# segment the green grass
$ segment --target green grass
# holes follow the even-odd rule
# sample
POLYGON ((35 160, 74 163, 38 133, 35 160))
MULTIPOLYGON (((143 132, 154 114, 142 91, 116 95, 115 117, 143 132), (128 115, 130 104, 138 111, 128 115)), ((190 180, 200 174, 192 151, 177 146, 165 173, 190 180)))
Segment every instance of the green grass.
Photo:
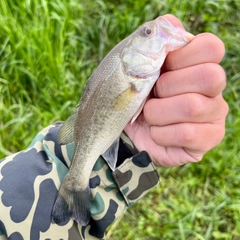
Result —
POLYGON ((182 20, 186 29, 195 34, 208 31, 217 35, 224 41, 226 48, 226 55, 222 64, 227 73, 228 85, 223 95, 231 108, 227 119, 226 136, 222 143, 207 154, 202 162, 170 169, 158 168, 162 178, 162 184, 155 189, 127 212, 109 239, 146 239, 183 240, 187 239, 196 240, 209 239, 240 240, 240 103, 240 2, 225 0, 162 1, 158 0, 149 1, 135 0, 124 1, 120 0, 105 0, 91 1, 63 0, 59 1, 33 0, 12 1, 0 0, 0 158, 12 153, 26 148, 38 131, 56 120, 64 120, 75 108, 87 79, 105 55, 110 49, 142 23, 165 13, 172 13, 182 20))

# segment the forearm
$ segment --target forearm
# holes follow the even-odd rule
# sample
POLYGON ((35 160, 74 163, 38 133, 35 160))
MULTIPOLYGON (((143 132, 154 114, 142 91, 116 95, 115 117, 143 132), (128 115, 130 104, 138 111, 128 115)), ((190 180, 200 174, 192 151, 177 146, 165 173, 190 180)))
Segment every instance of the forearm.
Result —
POLYGON ((99 158, 93 169, 90 180, 91 196, 91 219, 88 227, 83 227, 77 224, 72 219, 60 226, 51 222, 51 210, 59 187, 67 172, 70 165, 74 150, 74 143, 66 145, 59 145, 57 139, 58 132, 61 126, 60 123, 48 127, 42 130, 35 138, 28 149, 8 157, 0 162, 0 195, 1 199, 0 212, 0 221, 2 221, 1 231, 8 237, 19 234, 25 239, 31 238, 36 239, 49 238, 76 239, 76 235, 81 239, 96 239, 103 238, 106 228, 114 221, 121 216, 126 208, 132 205, 153 187, 158 184, 159 178, 157 173, 147 153, 145 152, 138 153, 127 136, 123 134, 121 137, 118 159, 118 165, 116 171, 112 172, 102 157, 99 158))

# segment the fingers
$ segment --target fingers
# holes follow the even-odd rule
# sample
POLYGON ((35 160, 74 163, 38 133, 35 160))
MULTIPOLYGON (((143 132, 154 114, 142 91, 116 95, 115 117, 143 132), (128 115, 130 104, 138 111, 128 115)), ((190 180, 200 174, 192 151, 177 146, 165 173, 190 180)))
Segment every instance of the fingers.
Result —
POLYGON ((166 18, 171 22, 173 26, 182 28, 183 30, 184 28, 181 22, 178 18, 173 15, 169 14, 164 15, 165 19, 166 18))
POLYGON ((201 64, 178 70, 166 72, 161 75, 155 86, 155 96, 162 98, 169 97, 190 92, 193 93, 197 93, 202 94, 209 97, 214 97, 221 93, 226 86, 226 76, 225 72, 221 66, 217 64, 213 63, 204 63, 201 64))
MULTIPOLYGON (((218 64, 223 58, 225 51, 223 43, 219 38, 209 33, 205 33, 196 36, 192 42, 180 49, 169 53, 161 70, 161 75, 156 84, 153 92, 156 98, 150 98, 146 103, 143 110, 143 114, 135 124, 135 128, 131 127, 132 132, 137 136, 136 132, 140 132, 134 142, 137 147, 148 151, 155 164, 163 166, 176 166, 184 164, 188 162, 200 161, 202 157, 206 152, 220 143, 224 136, 225 132, 225 119, 228 112, 228 106, 222 96, 222 92, 226 85, 226 75, 222 67, 218 64), (142 131, 138 130, 142 127, 142 131)), ((176 27, 184 28, 178 19, 171 15, 164 15, 176 27)))
POLYGON ((191 152, 193 155, 198 153, 202 154, 206 152, 220 143, 224 136, 225 132, 224 128, 222 126, 224 125, 224 121, 223 120, 217 121, 213 123, 206 123, 202 124, 192 123, 184 123, 169 125, 163 127, 151 126, 151 135, 153 140, 159 145, 165 147, 179 147, 184 148, 189 153, 191 152))
POLYGON ((145 118, 149 125, 154 126, 161 126, 170 125, 178 123, 205 123, 209 122, 210 123, 226 117, 228 110, 228 106, 220 94, 214 98, 209 98, 199 94, 189 93, 161 99, 154 98, 147 101, 144 107, 144 114, 145 118))
POLYGON ((168 54, 165 62, 164 69, 168 71, 171 70, 175 70, 188 67, 207 62, 218 63, 221 61, 225 53, 225 49, 223 43, 219 38, 212 34, 208 33, 202 33, 204 34, 197 35, 194 40, 184 47, 177 50, 168 54))

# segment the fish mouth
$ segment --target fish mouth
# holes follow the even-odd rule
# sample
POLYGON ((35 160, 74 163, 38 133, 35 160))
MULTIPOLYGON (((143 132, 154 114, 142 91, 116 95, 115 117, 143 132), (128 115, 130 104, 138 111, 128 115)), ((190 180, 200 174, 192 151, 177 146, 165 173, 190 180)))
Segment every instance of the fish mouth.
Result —
POLYGON ((163 16, 161 16, 157 18, 159 25, 160 23, 161 28, 167 35, 172 37, 173 38, 178 39, 178 41, 181 41, 187 43, 192 42, 195 37, 194 35, 188 32, 183 29, 178 27, 174 27, 170 21, 163 16), (176 31, 172 31, 172 29, 176 29, 176 31))
POLYGON ((184 31, 183 34, 188 40, 189 42, 194 41, 192 40, 196 37, 194 35, 186 31, 184 31))

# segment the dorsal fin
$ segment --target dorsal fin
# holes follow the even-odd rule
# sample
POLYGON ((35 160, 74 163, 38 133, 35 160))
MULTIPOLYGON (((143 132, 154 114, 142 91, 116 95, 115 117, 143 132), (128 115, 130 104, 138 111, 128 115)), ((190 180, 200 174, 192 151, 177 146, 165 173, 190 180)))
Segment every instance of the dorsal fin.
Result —
POLYGON ((74 129, 76 121, 78 114, 78 107, 72 114, 63 124, 59 132, 58 136, 58 140, 60 144, 64 145, 70 143, 72 143, 74 140, 73 135, 74 137, 74 129))

